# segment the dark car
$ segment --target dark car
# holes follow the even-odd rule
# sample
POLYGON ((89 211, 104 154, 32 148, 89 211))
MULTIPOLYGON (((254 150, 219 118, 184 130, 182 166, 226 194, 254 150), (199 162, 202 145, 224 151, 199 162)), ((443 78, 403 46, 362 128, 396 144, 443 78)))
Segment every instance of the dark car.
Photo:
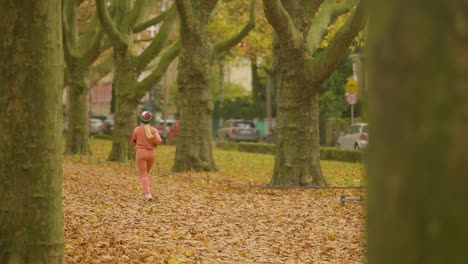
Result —
POLYGON ((227 120, 221 128, 217 130, 217 137, 219 140, 234 141, 250 141, 255 142, 259 141, 260 137, 259 131, 256 127, 253 121, 237 119, 231 119, 227 120))
POLYGON ((113 133, 114 125, 114 120, 112 119, 106 119, 103 123, 101 127, 101 132, 105 134, 111 134, 113 133))

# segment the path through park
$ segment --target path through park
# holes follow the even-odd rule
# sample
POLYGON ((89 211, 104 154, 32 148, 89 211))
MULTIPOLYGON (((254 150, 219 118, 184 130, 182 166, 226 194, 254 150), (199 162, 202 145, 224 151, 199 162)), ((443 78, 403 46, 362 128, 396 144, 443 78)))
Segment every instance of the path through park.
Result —
POLYGON ((339 200, 341 194, 354 196, 361 195, 363 191, 351 190, 250 190, 246 188, 230 188, 225 185, 163 174, 152 177, 153 193, 157 200, 151 202, 144 202, 135 168, 125 165, 80 161, 64 158, 64 186, 63 195, 65 230, 65 250, 67 263, 363 263, 365 259, 365 207, 361 204, 351 203, 341 206, 339 200))

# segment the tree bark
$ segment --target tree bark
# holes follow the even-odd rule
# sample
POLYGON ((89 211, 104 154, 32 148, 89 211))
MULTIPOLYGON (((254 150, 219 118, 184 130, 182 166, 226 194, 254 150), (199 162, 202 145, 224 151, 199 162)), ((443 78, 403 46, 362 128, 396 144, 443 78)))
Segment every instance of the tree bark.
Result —
POLYGON ((102 51, 101 47, 103 34, 99 28, 99 24, 95 16, 91 22, 88 29, 84 34, 78 34, 77 19, 76 17, 77 9, 80 3, 72 0, 62 0, 62 6, 63 39, 65 60, 67 67, 70 84, 69 88, 70 96, 69 98, 70 106, 68 110, 68 128, 65 147, 65 154, 82 154, 86 155, 91 154, 89 139, 89 84, 86 80, 91 64, 98 58, 102 51))
POLYGON ((61 165, 62 141, 62 99, 64 63, 62 49, 61 0, 27 1, 16 1, 0 0, 0 62, 0 157, 0 263, 64 263, 64 252, 62 202, 62 169, 61 165))
POLYGON ((68 130, 66 136, 65 154, 82 154, 86 155, 91 153, 89 141, 89 126, 88 122, 89 106, 89 89, 85 80, 84 73, 76 71, 71 75, 75 75, 72 79, 69 91, 70 96, 69 101, 70 105, 68 111, 68 130))
POLYGON ((371 44, 370 61, 371 76, 370 83, 370 136, 368 176, 369 181, 368 224, 368 263, 467 263, 468 221, 468 157, 466 153, 468 146, 468 88, 468 10, 466 1, 461 0, 448 2, 395 0, 372 2, 370 29, 371 44))
POLYGON ((218 170, 212 152, 212 114, 214 107, 209 79, 209 75, 214 58, 233 47, 243 39, 255 25, 255 0, 251 0, 249 21, 240 32, 227 39, 211 45, 208 39, 208 20, 219 0, 205 0, 202 5, 194 1, 175 0, 180 20, 181 55, 179 61, 177 83, 178 81, 180 112, 180 129, 177 140, 175 161, 173 169, 177 171, 197 170, 212 171, 218 170))
POLYGON ((125 46, 118 49, 114 48, 115 71, 112 90, 115 90, 115 103, 114 126, 112 148, 108 158, 109 161, 113 161, 124 162, 128 160, 133 160, 135 155, 133 148, 129 143, 133 130, 137 123, 137 108, 140 98, 134 99, 132 87, 135 87, 135 84, 138 77, 135 70, 132 65, 132 58, 125 46))
POLYGON ((177 80, 179 89, 180 117, 180 130, 178 134, 175 162, 173 169, 176 171, 186 171, 190 170, 205 171, 213 171, 217 169, 212 153, 212 114, 214 107, 211 96, 211 89, 209 79, 211 52, 207 44, 198 43, 191 40, 190 44, 183 48, 179 59, 177 80))
POLYGON ((320 82, 316 83, 311 82, 310 78, 310 74, 303 65, 306 63, 304 59, 300 48, 295 51, 287 50, 283 47, 279 54, 279 58, 278 70, 280 74, 280 83, 278 91, 277 114, 277 118, 275 130, 276 142, 276 149, 274 170, 270 185, 275 186, 321 185, 326 185, 320 166, 319 135, 319 109, 318 105, 320 82))

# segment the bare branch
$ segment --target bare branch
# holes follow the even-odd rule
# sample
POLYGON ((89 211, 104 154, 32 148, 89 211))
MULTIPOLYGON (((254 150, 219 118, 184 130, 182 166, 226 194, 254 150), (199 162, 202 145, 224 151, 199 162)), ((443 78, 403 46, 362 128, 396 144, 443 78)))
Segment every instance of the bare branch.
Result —
POLYGON ((161 23, 165 18, 168 11, 165 11, 163 12, 157 16, 149 20, 136 25, 133 30, 133 33, 137 33, 141 32, 151 26, 161 23))
POLYGON ((111 41, 117 44, 117 43, 121 44, 128 45, 128 42, 122 35, 115 26, 109 14, 105 5, 104 0, 95 0, 96 2, 96 6, 99 19, 100 22, 104 30, 111 41))
POLYGON ((202 0, 204 1, 199 1, 201 2, 200 5, 201 6, 198 11, 199 11, 199 18, 198 16, 199 22, 200 20, 202 24, 206 24, 214 12, 213 12, 216 6, 220 0, 202 0))
POLYGON ((145 4, 146 3, 149 1, 145 0, 143 1, 135 1, 135 3, 133 9, 131 10, 129 24, 130 27, 133 27, 136 23, 140 17, 144 8, 145 4))
POLYGON ((90 69, 89 80, 89 87, 92 87, 99 81, 113 70, 113 57, 111 52, 102 62, 101 62, 90 69))
POLYGON ((339 16, 351 10, 360 0, 348 0, 339 4, 336 4, 336 0, 325 0, 325 1, 313 19, 312 23, 307 36, 307 41, 310 54, 314 54, 318 47, 321 41, 327 32, 328 26, 332 24, 339 16))
POLYGON ((270 0, 266 1, 263 1, 264 7, 264 12, 267 19, 270 24, 274 28, 276 33, 277 33, 278 37, 281 42, 293 41, 299 33, 288 13, 284 8, 280 0, 270 0))
POLYGON ((309 16, 314 16, 319 9, 322 4, 325 1, 323 0, 306 0, 305 5, 306 14, 311 15, 309 16))
POLYGON ((139 72, 144 69, 150 61, 154 59, 163 49, 167 42, 170 33, 175 23, 175 19, 177 14, 177 10, 174 4, 168 11, 164 22, 158 34, 157 34, 152 42, 144 52, 136 58, 135 63, 136 68, 138 73, 139 72))
POLYGON ((219 42, 214 45, 213 49, 215 56, 216 56, 230 49, 238 43, 246 36, 248 35, 251 30, 255 27, 255 19, 256 21, 255 14, 255 10, 256 0, 251 0, 250 7, 250 18, 248 22, 241 31, 237 34, 226 40, 219 42))
POLYGON ((62 0, 62 19, 63 35, 64 55, 67 63, 71 63, 71 60, 78 58, 77 44, 77 40, 78 36, 77 33, 77 29, 75 8, 75 2, 70 0, 62 0))
POLYGON ((143 80, 139 82, 136 88, 137 91, 144 94, 147 91, 155 84, 161 80, 165 73, 172 62, 178 55, 181 49, 181 46, 179 42, 177 42, 170 47, 165 49, 160 56, 160 59, 157 68, 148 76, 143 80))
POLYGON ((191 3, 190 0, 175 0, 175 1, 177 8, 178 13, 182 28, 186 31, 191 31, 192 29, 195 25, 195 21, 191 3))
POLYGON ((87 48, 84 51, 82 55, 82 61, 83 65, 89 66, 90 65, 98 58, 102 50, 102 45, 104 34, 103 30, 98 30, 95 34, 95 35, 93 39, 89 44, 87 48))
POLYGON ((315 59, 310 58, 308 68, 314 73, 314 77, 318 80, 324 80, 328 78, 335 68, 341 58, 357 35, 365 26, 368 17, 366 5, 361 1, 354 11, 352 15, 332 39, 326 49, 315 59))

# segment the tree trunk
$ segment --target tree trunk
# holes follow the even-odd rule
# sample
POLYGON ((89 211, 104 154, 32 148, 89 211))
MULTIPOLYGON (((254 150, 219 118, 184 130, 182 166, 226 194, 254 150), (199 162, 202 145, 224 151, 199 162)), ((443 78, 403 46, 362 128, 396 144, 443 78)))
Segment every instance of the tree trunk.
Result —
POLYGON ((62 49, 61 0, 25 1, 14 1, 0 0, 0 62, 0 157, 0 263, 64 263, 63 244, 62 187, 61 147, 62 143, 62 98, 64 61, 62 49))
POLYGON ((131 93, 135 92, 131 89, 134 87, 137 80, 135 70, 132 66, 131 58, 126 49, 123 51, 114 51, 116 55, 114 61, 116 62, 113 89, 115 89, 116 99, 116 106, 114 118, 115 121, 114 126, 112 150, 107 160, 113 161, 124 162, 128 160, 133 160, 135 156, 134 148, 129 143, 133 130, 137 123, 137 108, 140 97, 137 101, 131 93))
POLYGON ((466 27, 468 23, 468 9, 464 0, 448 2, 432 1, 411 1, 397 0, 392 1, 375 1, 372 12, 370 34, 372 40, 371 51, 370 110, 371 124, 370 128, 369 165, 368 257, 369 263, 468 263, 468 253, 466 249, 468 234, 468 167, 467 142, 468 128, 468 41, 466 27))
POLYGON ((251 62, 251 66, 252 86, 252 96, 254 105, 260 105, 264 102, 265 96, 264 90, 261 84, 260 79, 258 72, 257 58, 250 58, 251 62))
POLYGON ((72 75, 72 87, 70 87, 70 102, 67 137, 66 136, 65 154, 81 154, 86 155, 91 154, 91 151, 89 143, 89 119, 88 115, 89 111, 89 89, 85 81, 84 75, 76 70, 72 75))
POLYGON ((279 58, 280 84, 278 94, 276 128, 275 126, 276 145, 275 164, 273 176, 270 185, 275 186, 300 185, 326 185, 325 181, 321 171, 320 162, 319 139, 319 109, 318 105, 319 101, 319 90, 321 83, 311 83, 308 78, 309 74, 306 70, 301 61, 300 49, 294 56, 294 52, 283 56, 280 54, 279 58))
POLYGON ((177 144, 175 162, 173 169, 176 171, 186 171, 191 170, 202 171, 212 171, 217 170, 214 160, 212 150, 212 114, 214 107, 212 100, 209 78, 211 59, 211 52, 207 45, 197 44, 192 42, 187 46, 183 45, 182 51, 179 57, 178 74, 177 80, 179 89, 180 111, 180 130, 177 136, 177 144))
POLYGON ((277 124, 275 129, 277 150, 276 149, 274 174, 270 183, 275 186, 282 185, 326 185, 320 166, 319 123, 319 90, 322 85, 329 77, 355 37, 364 27, 366 19, 366 10, 361 2, 355 1, 313 1, 292 0, 288 1, 264 1, 264 9, 266 17, 275 30, 277 37, 274 42, 274 58, 278 65, 280 84, 277 102, 277 124), (327 29, 336 18, 352 9, 351 14, 344 24, 329 41, 328 46, 317 53, 314 40, 317 46, 325 36, 327 29))

